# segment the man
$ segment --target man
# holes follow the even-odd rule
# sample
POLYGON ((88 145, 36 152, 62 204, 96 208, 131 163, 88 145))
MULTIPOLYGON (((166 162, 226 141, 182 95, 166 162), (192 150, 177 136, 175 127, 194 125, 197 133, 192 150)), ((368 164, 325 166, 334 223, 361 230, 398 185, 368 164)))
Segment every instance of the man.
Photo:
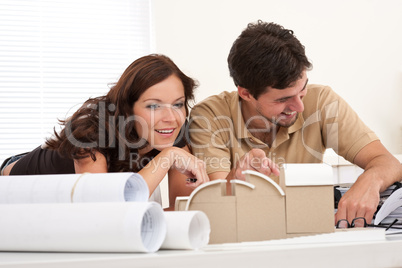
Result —
POLYGON ((308 84, 307 71, 312 67, 306 56, 304 47, 294 35, 293 31, 285 29, 280 25, 259 21, 254 24, 249 24, 234 43, 228 57, 229 70, 238 91, 226 92, 208 98, 194 107, 191 112, 190 129, 191 146, 194 154, 205 161, 210 179, 243 179, 242 170, 253 169, 274 178, 279 175, 278 164, 285 163, 321 163, 326 148, 332 148, 342 157, 366 170, 339 202, 335 222, 341 219, 346 219, 350 222, 357 217, 364 217, 369 224, 376 210, 379 200, 379 193, 402 178, 402 167, 398 160, 389 153, 376 136, 359 118, 346 102, 328 87, 308 84))

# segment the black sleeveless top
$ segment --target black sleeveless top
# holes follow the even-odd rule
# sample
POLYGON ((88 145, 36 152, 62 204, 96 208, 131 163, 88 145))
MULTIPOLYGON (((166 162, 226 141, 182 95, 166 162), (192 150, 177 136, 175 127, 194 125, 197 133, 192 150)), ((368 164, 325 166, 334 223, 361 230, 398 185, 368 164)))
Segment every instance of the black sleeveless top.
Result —
MULTIPOLYGON (((67 158, 61 155, 61 154, 54 150, 43 148, 40 146, 35 149, 17 161, 11 170, 9 175, 28 175, 51 174, 74 174, 75 172, 74 163, 73 159, 67 158)), ((187 144, 185 135, 186 131, 186 124, 184 124, 179 134, 174 143, 175 147, 183 148, 187 144)), ((161 151, 154 149, 147 153, 148 160, 152 160, 161 151)))
POLYGON ((48 149, 42 149, 40 146, 35 149, 17 161, 11 170, 9 175, 24 175, 47 174, 68 174, 75 173, 75 171, 73 159, 66 158, 60 155, 57 151, 48 149))

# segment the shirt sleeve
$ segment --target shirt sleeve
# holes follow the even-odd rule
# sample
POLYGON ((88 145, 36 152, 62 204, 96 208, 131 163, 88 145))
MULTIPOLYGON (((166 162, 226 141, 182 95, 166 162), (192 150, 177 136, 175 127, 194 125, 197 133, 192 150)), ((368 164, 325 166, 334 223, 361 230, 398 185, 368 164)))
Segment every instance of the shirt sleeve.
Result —
POLYGON ((230 172, 231 166, 229 144, 230 140, 229 136, 231 131, 227 131, 233 123, 229 116, 225 116, 219 113, 219 111, 213 110, 204 103, 201 103, 192 109, 190 116, 189 127, 190 145, 194 155, 206 163, 206 170, 208 174, 220 171, 230 172))
POLYGON ((368 144, 379 139, 376 135, 361 119, 346 101, 338 95, 329 87, 325 87, 320 94, 318 103, 322 118, 321 123, 323 124, 321 127, 326 148, 332 148, 337 153, 352 163, 358 152, 368 144))

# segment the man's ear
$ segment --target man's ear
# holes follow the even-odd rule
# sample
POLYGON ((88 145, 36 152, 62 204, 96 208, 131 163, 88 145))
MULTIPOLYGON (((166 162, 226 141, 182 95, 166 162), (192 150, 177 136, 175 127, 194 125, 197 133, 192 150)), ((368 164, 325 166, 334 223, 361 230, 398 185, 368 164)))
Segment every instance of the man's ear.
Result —
POLYGON ((246 101, 251 101, 249 100, 254 99, 253 97, 247 89, 239 86, 237 87, 238 89, 238 93, 241 98, 246 101))

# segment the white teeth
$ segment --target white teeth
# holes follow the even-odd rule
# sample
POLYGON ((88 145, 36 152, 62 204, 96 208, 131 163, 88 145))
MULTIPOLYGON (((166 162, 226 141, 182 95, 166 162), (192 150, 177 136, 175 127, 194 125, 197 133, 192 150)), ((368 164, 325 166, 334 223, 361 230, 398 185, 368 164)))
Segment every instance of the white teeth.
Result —
POLYGON ((290 113, 284 112, 283 113, 287 115, 292 115, 296 113, 295 111, 290 113))
POLYGON ((166 134, 169 134, 173 132, 173 129, 169 130, 155 130, 159 133, 166 134))

